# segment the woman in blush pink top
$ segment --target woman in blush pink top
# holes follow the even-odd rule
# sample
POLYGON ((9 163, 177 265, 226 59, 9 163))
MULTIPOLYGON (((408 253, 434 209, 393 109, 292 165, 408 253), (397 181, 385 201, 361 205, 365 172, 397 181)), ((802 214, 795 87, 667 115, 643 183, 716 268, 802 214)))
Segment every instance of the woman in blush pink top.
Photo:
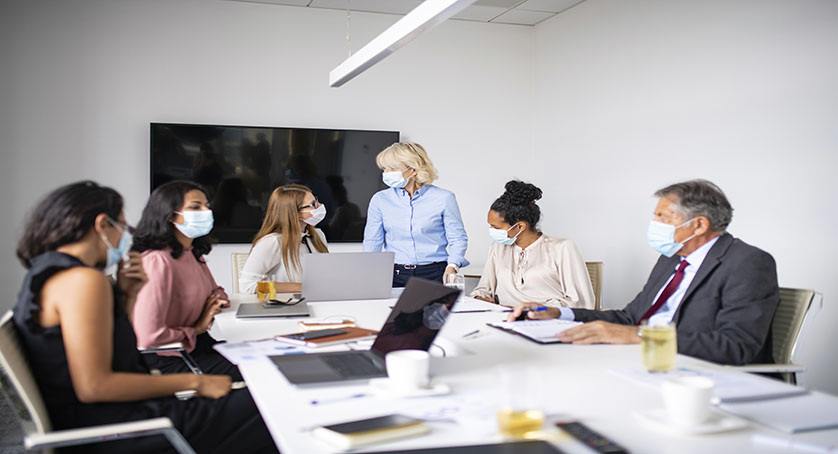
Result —
MULTIPOLYGON (((151 195, 134 235, 133 249, 142 253, 142 262, 149 280, 138 294, 133 314, 133 325, 140 347, 154 347, 173 342, 181 342, 205 373, 228 374, 235 380, 241 380, 238 370, 211 347, 216 343, 207 332, 220 309, 229 305, 228 296, 215 281, 203 257, 211 250, 211 240, 208 235, 212 228, 213 220, 206 193, 198 184, 185 181, 173 181, 160 186, 151 195)), ((164 374, 189 370, 178 354, 161 354, 147 357, 150 367, 160 369, 164 374)))

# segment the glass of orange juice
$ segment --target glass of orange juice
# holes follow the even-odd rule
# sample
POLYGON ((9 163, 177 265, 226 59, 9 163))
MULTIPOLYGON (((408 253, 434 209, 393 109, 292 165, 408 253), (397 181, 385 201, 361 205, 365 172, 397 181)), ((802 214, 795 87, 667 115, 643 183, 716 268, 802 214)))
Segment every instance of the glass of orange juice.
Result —
POLYGON ((276 294, 275 283, 272 281, 259 281, 256 288, 257 294, 257 298, 260 302, 264 302, 268 300, 276 298, 276 294))

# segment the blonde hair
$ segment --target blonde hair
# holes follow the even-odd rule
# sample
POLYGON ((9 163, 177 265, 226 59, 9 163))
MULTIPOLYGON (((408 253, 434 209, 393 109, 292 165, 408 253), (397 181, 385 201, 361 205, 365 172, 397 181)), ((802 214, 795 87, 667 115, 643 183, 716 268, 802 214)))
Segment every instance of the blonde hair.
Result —
POLYGON ((388 167, 398 167, 402 165, 417 171, 415 178, 417 183, 424 185, 431 183, 438 178, 438 174, 425 149, 417 143, 409 142, 399 142, 391 145, 379 153, 376 158, 376 162, 379 168, 383 170, 388 167))
MULTIPOLYGON (((292 281, 291 270, 295 271, 299 275, 303 274, 300 262, 300 242, 303 231, 299 222, 299 208, 302 204, 306 195, 312 191, 306 186, 293 184, 277 187, 271 194, 262 226, 254 238, 252 245, 256 244, 262 238, 273 233, 281 234, 282 241, 281 248, 281 255, 285 265, 287 275, 292 281)), ((328 248, 315 230, 314 226, 306 224, 304 228, 311 238, 312 243, 316 250, 322 253, 328 252, 328 248)))

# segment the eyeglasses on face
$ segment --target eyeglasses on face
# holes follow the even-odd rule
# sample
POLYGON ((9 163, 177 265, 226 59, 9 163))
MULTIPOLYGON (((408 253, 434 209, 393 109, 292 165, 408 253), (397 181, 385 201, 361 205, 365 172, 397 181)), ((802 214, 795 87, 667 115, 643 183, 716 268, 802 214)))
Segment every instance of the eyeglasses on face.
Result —
POLYGON ((301 211, 308 208, 317 208, 320 204, 319 200, 315 195, 314 200, 315 201, 310 204, 297 207, 299 208, 297 209, 301 211))

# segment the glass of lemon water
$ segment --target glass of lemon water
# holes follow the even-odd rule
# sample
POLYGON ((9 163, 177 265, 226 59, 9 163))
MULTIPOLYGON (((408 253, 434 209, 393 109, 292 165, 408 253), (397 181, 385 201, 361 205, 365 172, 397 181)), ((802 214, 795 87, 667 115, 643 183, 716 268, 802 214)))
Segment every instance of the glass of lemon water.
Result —
POLYGON ((500 382, 497 411, 498 426, 500 434, 506 438, 524 439, 537 438, 544 423, 544 413, 538 402, 540 397, 541 384, 536 370, 532 368, 513 368, 509 366, 502 366, 497 369, 500 382))
POLYGON ((276 298, 275 282, 271 281, 259 281, 257 284, 257 298, 260 302, 264 302, 267 300, 276 298))
POLYGON ((654 323, 648 324, 644 322, 640 327, 639 334, 641 338, 642 348, 642 360, 644 367, 647 371, 655 373, 664 372, 669 372, 674 368, 677 351, 677 337, 675 325, 672 323, 654 323))

